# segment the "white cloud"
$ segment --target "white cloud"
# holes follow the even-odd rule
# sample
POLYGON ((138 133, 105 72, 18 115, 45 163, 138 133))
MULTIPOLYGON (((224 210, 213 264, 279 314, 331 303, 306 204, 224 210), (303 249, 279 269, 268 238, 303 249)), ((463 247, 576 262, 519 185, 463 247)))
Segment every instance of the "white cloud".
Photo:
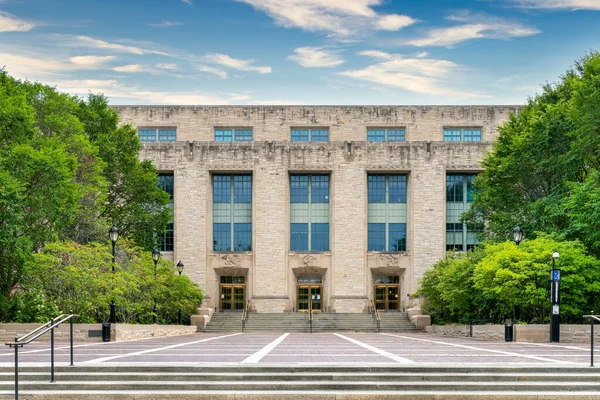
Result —
POLYGON ((96 68, 101 67, 106 63, 116 58, 115 56, 76 56, 70 58, 69 61, 74 64, 84 67, 96 68))
POLYGON ((193 6, 193 4, 192 0, 182 0, 180 1, 191 6, 193 6))
POLYGON ((25 32, 30 30, 34 27, 34 23, 19 19, 11 14, 4 12, 0 11, 0 32, 25 32))
POLYGON ((263 74, 268 74, 272 73, 272 68, 269 66, 258 66, 252 65, 256 61, 252 60, 243 60, 234 58, 229 56, 225 54, 217 53, 212 53, 204 55, 200 59, 201 61, 209 63, 214 64, 222 65, 226 67, 242 71, 248 71, 257 72, 263 74))
POLYGON ((197 70, 218 76, 219 78, 226 79, 228 76, 227 72, 223 70, 216 68, 208 66, 197 64, 199 65, 196 65, 197 70))
POLYGON ((302 47, 294 49, 295 54, 288 57, 288 59, 295 61, 302 66, 307 68, 326 67, 334 67, 344 63, 344 60, 339 57, 339 55, 333 52, 325 50, 321 47, 302 47))
POLYGON ((415 23, 415 20, 410 17, 403 15, 392 14, 388 15, 381 16, 376 22, 377 29, 381 30, 392 31, 396 31, 411 25, 415 23))
POLYGON ((549 9, 583 10, 600 10, 600 1, 596 0, 511 0, 522 8, 549 9))
POLYGON ((128 65, 123 65, 112 68, 114 71, 124 73, 148 73, 154 75, 167 75, 179 78, 186 78, 193 79, 193 77, 188 76, 178 73, 173 72, 177 67, 175 64, 159 64, 155 67, 147 65, 137 64, 126 64, 128 65), (163 67, 158 67, 160 65, 163 67), (174 70, 173 65, 175 68, 174 70))
POLYGON ((443 79, 457 70, 459 66, 451 61, 426 58, 408 57, 397 54, 392 54, 372 50, 364 51, 359 54, 380 59, 380 62, 361 69, 344 71, 339 74, 344 76, 385 86, 399 88, 412 92, 435 95, 451 96, 455 98, 486 97, 476 93, 460 91, 447 87, 447 82, 443 79))
POLYGON ((431 46, 443 46, 450 47, 454 45, 468 40, 484 38, 493 39, 505 39, 530 36, 540 33, 538 29, 526 26, 517 22, 513 22, 500 18, 466 12, 460 14, 449 16, 447 19, 458 22, 463 22, 466 24, 444 28, 432 29, 425 37, 407 41, 404 44, 420 47, 431 46))
POLYGON ((126 45, 117 43, 112 43, 86 36, 71 36, 67 44, 71 46, 78 47, 94 48, 96 49, 111 50, 116 52, 133 54, 138 55, 153 54, 165 56, 171 56, 170 54, 161 51, 145 49, 137 46, 126 45))
POLYGON ((159 63, 155 65, 156 68, 168 70, 177 70, 180 68, 176 65, 178 64, 170 63, 159 63))
POLYGON ((114 71, 119 72, 133 73, 140 72, 148 72, 148 68, 145 67, 139 64, 127 64, 129 65, 118 66, 113 68, 114 71))
POLYGON ((371 7, 383 4, 383 0, 236 0, 250 5, 256 9, 263 11, 273 18, 278 25, 289 28, 300 28, 307 31, 327 32, 333 35, 344 37, 371 30, 397 30, 412 24, 417 21, 410 17, 396 14, 388 15, 378 13, 371 7))
POLYGON ((151 26, 156 27, 166 27, 179 26, 184 24, 183 22, 173 21, 162 20, 161 22, 157 23, 150 23, 151 26))

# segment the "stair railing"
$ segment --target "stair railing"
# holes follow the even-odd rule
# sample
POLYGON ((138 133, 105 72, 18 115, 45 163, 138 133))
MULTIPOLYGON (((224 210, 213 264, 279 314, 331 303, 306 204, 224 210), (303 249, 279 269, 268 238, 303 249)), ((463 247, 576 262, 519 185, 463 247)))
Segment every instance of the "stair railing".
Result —
POLYGON ((34 341, 43 335, 50 331, 51 337, 51 383, 55 382, 54 359, 54 329, 63 323, 69 321, 70 325, 70 366, 74 366, 73 359, 73 319, 79 316, 75 314, 66 315, 62 314, 57 317, 44 324, 32 331, 21 337, 15 337, 14 342, 7 342, 4 344, 10 347, 14 347, 15 351, 14 361, 15 365, 15 400, 19 400, 19 371, 18 367, 19 347, 22 347, 34 341))
POLYGON ((381 331, 381 327, 380 325, 381 321, 380 314, 375 305, 373 301, 374 300, 370 300, 371 310, 371 312, 376 321, 377 327, 377 333, 380 333, 381 331))
POLYGON ((313 318, 312 303, 312 299, 309 299, 308 306, 308 316, 310 331, 311 335, 313 332, 313 318))
POLYGON ((594 367, 594 321, 600 321, 599 317, 593 314, 593 310, 591 315, 584 315, 583 318, 591 320, 590 321, 590 332, 591 330, 590 339, 591 339, 590 344, 590 367, 594 367))
POLYGON ((242 333, 246 332, 245 331, 246 322, 249 309, 250 305, 250 301, 248 300, 244 309, 242 313, 242 319, 241 317, 242 325, 242 333))

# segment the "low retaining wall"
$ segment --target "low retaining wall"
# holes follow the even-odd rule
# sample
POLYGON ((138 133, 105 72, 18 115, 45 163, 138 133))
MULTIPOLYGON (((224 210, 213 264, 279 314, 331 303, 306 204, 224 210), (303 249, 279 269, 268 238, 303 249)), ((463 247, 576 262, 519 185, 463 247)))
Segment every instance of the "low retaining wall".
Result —
MULTIPOLYGON (((540 324, 522 325, 518 324, 514 326, 514 340, 520 342, 537 342, 541 343, 550 342, 550 326, 540 324)), ((560 342, 569 343, 590 343, 590 325, 574 325, 562 324, 560 331, 560 342)), ((438 336, 469 337, 470 325, 436 325, 425 327, 426 332, 438 336)), ((504 340, 504 325, 472 325, 472 337, 485 340, 504 340)), ((596 341, 600 339, 600 328, 595 326, 594 336, 596 341)))
MULTIPOLYGON (((198 332, 196 326, 182 325, 146 325, 124 324, 112 324, 111 329, 111 341, 118 341, 136 339, 151 337, 162 337, 184 335, 198 332)), ((102 342, 101 334, 102 324, 73 324, 73 339, 77 342, 102 342)), ((8 324, 0 324, 0 342, 13 342, 15 337, 21 337, 37 328, 42 324, 24 324, 10 323, 8 324)), ((70 341, 70 328, 68 323, 55 328, 55 340, 60 341, 70 341)), ((50 334, 49 332, 39 338, 40 341, 50 341, 50 334)))

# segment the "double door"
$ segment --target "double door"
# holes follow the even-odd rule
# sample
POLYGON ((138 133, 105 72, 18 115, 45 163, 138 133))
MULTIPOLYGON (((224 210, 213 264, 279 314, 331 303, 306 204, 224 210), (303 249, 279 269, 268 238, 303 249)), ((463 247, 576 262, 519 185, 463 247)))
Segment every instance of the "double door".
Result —
POLYGON ((245 285, 232 285, 220 284, 220 311, 242 311, 245 306, 245 285))
POLYGON ((398 284, 394 284, 388 285, 379 284, 374 287, 375 297, 375 305, 376 309, 381 311, 392 310, 399 310, 400 302, 400 288, 398 284))
POLYGON ((314 312, 318 312, 322 311, 322 285, 297 285, 297 310, 301 312, 305 312, 309 310, 309 304, 314 312))

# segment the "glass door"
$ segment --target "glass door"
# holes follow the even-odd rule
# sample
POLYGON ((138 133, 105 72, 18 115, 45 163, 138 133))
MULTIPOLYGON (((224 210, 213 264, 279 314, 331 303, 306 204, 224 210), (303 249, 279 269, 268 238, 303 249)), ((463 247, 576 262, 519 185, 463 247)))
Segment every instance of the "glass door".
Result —
POLYGON ((385 310, 386 308, 386 287, 384 286, 376 285, 375 288, 375 306, 377 310, 385 310))
POLYGON ((245 277, 241 276, 221 276, 220 281, 220 311, 242 311, 245 307, 245 277))
POLYGON ((229 286, 223 286, 222 284, 220 292, 221 296, 220 303, 220 310, 223 311, 227 311, 232 309, 232 297, 233 287, 229 286))
POLYGON ((393 310, 400 310, 400 280, 398 276, 375 276, 374 297, 375 308, 380 311, 393 310))
POLYGON ((306 312, 309 308, 309 300, 311 305, 313 312, 318 312, 322 311, 322 285, 304 285, 298 286, 297 293, 297 310, 301 312, 306 312))

